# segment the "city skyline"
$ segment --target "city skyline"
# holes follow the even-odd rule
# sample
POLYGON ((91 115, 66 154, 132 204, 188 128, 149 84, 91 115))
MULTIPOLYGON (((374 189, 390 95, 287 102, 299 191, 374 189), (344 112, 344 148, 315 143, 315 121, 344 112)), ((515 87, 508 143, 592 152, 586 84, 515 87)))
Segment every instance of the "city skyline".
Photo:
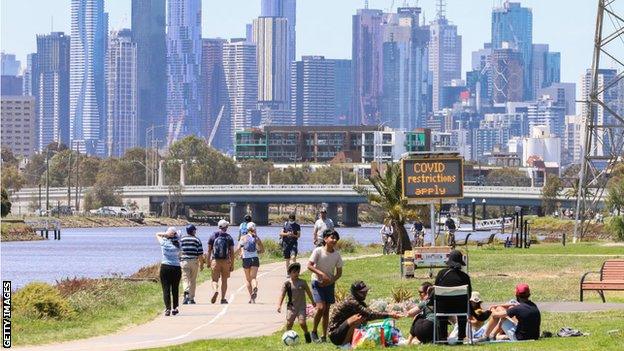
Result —
MULTIPOLYGON (((543 2, 536 0, 519 1, 523 6, 533 9, 533 43, 549 43, 551 51, 561 52, 561 81, 574 82, 590 65, 595 21, 596 3, 579 1, 575 6, 569 6, 569 1, 558 0, 543 2), (552 16, 556 11, 558 16, 552 16)), ((331 59, 351 58, 351 17, 358 8, 363 8, 365 1, 347 0, 337 3, 326 0, 298 1, 297 6, 297 60, 306 55, 321 55, 331 59)), ((70 19, 67 10, 71 0, 42 1, 36 8, 41 10, 33 14, 29 9, 33 2, 23 4, 15 0, 6 0, 1 3, 2 21, 2 50, 16 55, 23 68, 26 64, 26 55, 36 51, 35 34, 47 34, 52 30, 70 33, 70 19), (22 13, 31 15, 32 21, 25 20, 22 13)), ((462 75, 471 68, 470 55, 490 39, 492 5, 501 2, 483 0, 467 5, 458 0, 447 0, 446 16, 458 29, 458 34, 462 35, 462 75), (464 16, 469 5, 471 16, 464 16)), ((233 0, 226 2, 204 2, 202 6, 202 38, 220 38, 245 37, 245 25, 260 15, 261 1, 233 0)), ((105 11, 110 13, 110 31, 131 27, 131 0, 105 3, 105 11)), ((417 5, 421 7, 428 23, 435 18, 435 1, 421 2, 417 5)), ((400 3, 395 3, 394 9, 389 9, 391 1, 371 0, 369 8, 393 12, 400 3)), ((412 5, 416 5, 416 1, 408 1, 412 5)), ((605 67, 612 66, 608 62, 605 67)))

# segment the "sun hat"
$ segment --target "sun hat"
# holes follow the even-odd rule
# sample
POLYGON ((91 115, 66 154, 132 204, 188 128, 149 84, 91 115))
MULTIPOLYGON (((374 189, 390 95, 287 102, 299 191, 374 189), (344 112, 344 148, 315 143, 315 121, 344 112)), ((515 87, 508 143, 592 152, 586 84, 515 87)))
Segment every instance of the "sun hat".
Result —
POLYGON ((477 303, 483 302, 482 301, 482 300, 479 292, 475 291, 474 290, 471 294, 470 301, 477 303))

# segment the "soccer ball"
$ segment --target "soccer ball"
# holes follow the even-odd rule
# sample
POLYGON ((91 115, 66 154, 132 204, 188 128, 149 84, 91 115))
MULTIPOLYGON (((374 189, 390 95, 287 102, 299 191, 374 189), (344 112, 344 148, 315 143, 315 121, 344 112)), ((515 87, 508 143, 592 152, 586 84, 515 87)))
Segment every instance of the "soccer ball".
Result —
POLYGON ((287 346, 293 346, 299 343, 299 337, 297 333, 293 330, 288 330, 282 335, 282 339, 283 343, 287 346))

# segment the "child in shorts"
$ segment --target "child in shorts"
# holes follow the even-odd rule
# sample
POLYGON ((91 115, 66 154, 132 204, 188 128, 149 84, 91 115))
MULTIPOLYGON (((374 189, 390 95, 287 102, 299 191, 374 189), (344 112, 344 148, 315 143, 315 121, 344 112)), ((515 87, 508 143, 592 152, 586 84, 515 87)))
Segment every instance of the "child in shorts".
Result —
POLYGON ((295 319, 298 319, 300 325, 304 333, 306 343, 311 343, 311 336, 307 329, 306 318, 306 293, 312 302, 313 299, 311 291, 306 281, 299 278, 301 267, 299 263, 295 262, 290 264, 288 268, 289 279, 284 282, 277 310, 280 314, 282 306, 285 297, 288 295, 286 317, 286 329, 291 330, 293 326, 295 319))

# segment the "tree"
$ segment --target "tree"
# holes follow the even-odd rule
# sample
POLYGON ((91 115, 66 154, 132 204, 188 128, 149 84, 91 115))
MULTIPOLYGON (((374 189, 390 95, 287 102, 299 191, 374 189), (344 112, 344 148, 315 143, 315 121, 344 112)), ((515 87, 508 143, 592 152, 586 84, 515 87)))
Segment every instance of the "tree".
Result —
POLYGON ((78 163, 79 173, 78 180, 80 186, 86 186, 86 187, 94 185, 96 181, 96 178, 99 172, 101 161, 99 158, 91 156, 86 156, 81 154, 78 163))
POLYGON ((169 152, 166 158, 166 183, 170 184, 174 184, 178 183, 180 168, 180 162, 184 162, 186 172, 185 183, 191 185, 231 184, 237 180, 238 175, 238 171, 234 160, 222 154, 208 145, 204 140, 194 136, 189 136, 176 142, 169 148, 169 152))
POLYGON ((98 174, 96 183, 85 193, 85 210, 95 209, 104 206, 122 206, 122 199, 119 193, 119 188, 118 183, 120 178, 116 175, 105 172, 98 174))
POLYGON ((607 190, 607 195, 606 202, 607 206, 611 211, 615 210, 617 212, 617 216, 620 216, 624 207, 624 177, 616 179, 615 178, 610 181, 607 190))
POLYGON ((17 168, 19 163, 19 161, 14 155, 11 149, 7 147, 2 147, 1 153, 1 157, 3 166, 12 166, 17 168))
POLYGON ((1 190, 1 217, 6 217, 10 212, 11 214, 11 207, 12 205, 9 199, 7 191, 3 188, 1 190))
POLYGON ((544 210, 546 214, 550 214, 554 212, 557 208, 557 199, 562 189, 562 181, 557 175, 549 174, 542 190, 542 203, 544 210))
POLYGON ((310 173, 308 181, 309 184, 340 184, 340 176, 342 171, 343 181, 344 184, 351 184, 355 182, 355 177, 354 173, 337 166, 330 165, 330 166, 321 167, 310 173))
POLYGON ((486 185, 491 186, 509 186, 526 187, 531 185, 531 180, 526 174, 522 172, 517 169, 509 168, 503 168, 490 171, 487 176, 485 180, 486 185))
MULTIPOLYGON (((127 150, 121 159, 125 163, 127 164, 126 172, 125 176, 126 180, 126 185, 145 185, 146 161, 148 154, 152 154, 151 150, 149 152, 142 148, 133 148, 127 150)), ((156 163, 155 167, 158 165, 156 163)))
POLYGON ((11 165, 11 166, 7 165, 2 167, 1 185, 3 189, 7 189, 10 191, 19 191, 23 187, 27 180, 21 175, 16 167, 11 165))
POLYGON ((271 173, 271 182, 275 184, 308 184, 308 178, 311 172, 311 168, 307 164, 300 167, 296 167, 290 166, 286 168, 282 169, 274 169, 271 173))
POLYGON ((376 192, 370 192, 362 188, 357 191, 367 195, 369 202, 380 206, 385 211, 385 220, 390 220, 393 224, 393 229, 395 239, 398 244, 398 253, 402 255, 407 250, 411 250, 411 244, 406 230, 404 226, 407 220, 417 216, 416 207, 408 205, 406 200, 402 199, 402 180, 400 164, 396 163, 387 164, 384 174, 376 174, 371 176, 369 180, 376 190, 376 192))
POLYGON ((25 178, 27 186, 36 186, 40 184, 46 184, 40 182, 43 175, 46 169, 46 165, 45 162, 46 158, 45 154, 35 154, 30 157, 24 169, 23 174, 25 178))
POLYGON ((267 180, 267 175, 274 171, 273 163, 257 159, 247 159, 249 160, 244 160, 239 164, 238 181, 239 184, 249 184, 249 174, 251 171, 252 183, 255 184, 266 184, 267 180))
POLYGON ((561 176, 561 178, 563 181, 563 186, 566 187, 574 187, 574 182, 578 182, 580 171, 581 166, 578 164, 572 164, 564 170, 561 176))

